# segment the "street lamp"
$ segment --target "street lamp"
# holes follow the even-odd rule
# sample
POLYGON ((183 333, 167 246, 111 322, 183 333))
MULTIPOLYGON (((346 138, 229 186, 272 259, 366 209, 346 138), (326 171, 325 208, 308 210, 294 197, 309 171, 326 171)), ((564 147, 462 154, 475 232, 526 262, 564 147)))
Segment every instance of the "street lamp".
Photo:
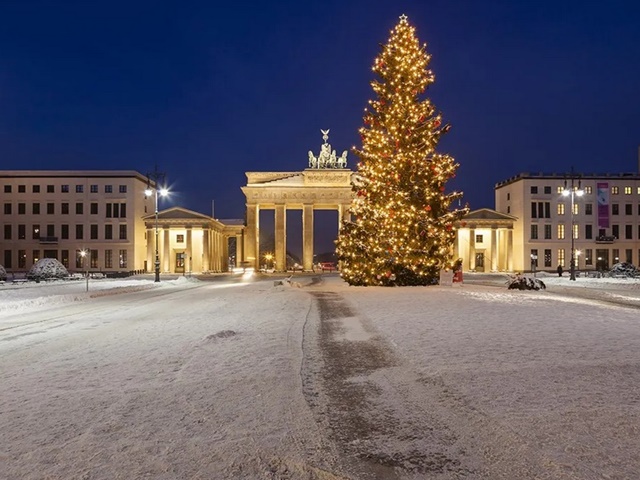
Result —
POLYGON ((569 189, 568 187, 567 180, 564 181, 564 188, 562 192, 563 196, 570 196, 571 202, 571 248, 570 271, 570 280, 576 281, 575 271, 576 255, 575 246, 574 223, 575 196, 581 197, 585 192, 581 189, 581 181, 578 179, 577 189, 574 184, 575 176, 572 167, 571 171, 569 189))
POLYGON ((531 266, 532 272, 534 277, 536 277, 536 270, 538 257, 537 254, 532 253, 530 256, 531 258, 531 266))
POLYGON ((264 256, 265 259, 267 263, 266 264, 266 268, 267 270, 271 268, 271 262, 273 258, 273 255, 270 253, 266 253, 264 256))
POLYGON ((156 169, 153 173, 147 174, 148 182, 147 187, 145 190, 145 196, 148 197, 155 193, 155 260, 154 264, 155 268, 155 278, 154 282, 160 282, 160 264, 158 248, 158 196, 165 196, 168 194, 168 190, 163 187, 158 190, 158 182, 161 178, 164 181, 165 174, 159 173, 156 169), (153 185, 151 181, 153 178, 153 185))
POLYGON ((88 273, 89 266, 88 266, 86 257, 91 255, 90 254, 90 249, 86 249, 88 250, 81 250, 80 253, 79 253, 83 260, 83 266, 85 267, 86 285, 86 290, 88 293, 89 289, 89 271, 88 273))

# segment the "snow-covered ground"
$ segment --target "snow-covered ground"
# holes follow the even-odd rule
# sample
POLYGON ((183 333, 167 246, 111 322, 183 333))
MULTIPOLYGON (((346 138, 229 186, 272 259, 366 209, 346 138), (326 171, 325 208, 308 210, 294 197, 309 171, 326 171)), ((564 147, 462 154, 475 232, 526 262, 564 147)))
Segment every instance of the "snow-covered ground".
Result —
POLYGON ((81 282, 0 286, 0 478, 15 479, 227 479, 335 479, 339 478, 430 479, 629 479, 638 478, 640 435, 640 280, 592 279, 537 275, 548 285, 545 291, 506 290, 504 275, 465 274, 465 285, 452 287, 351 288, 333 274, 317 276, 297 276, 293 285, 276 286, 272 277, 248 283, 233 277, 208 281, 180 278, 155 284, 150 280, 101 280, 81 282))

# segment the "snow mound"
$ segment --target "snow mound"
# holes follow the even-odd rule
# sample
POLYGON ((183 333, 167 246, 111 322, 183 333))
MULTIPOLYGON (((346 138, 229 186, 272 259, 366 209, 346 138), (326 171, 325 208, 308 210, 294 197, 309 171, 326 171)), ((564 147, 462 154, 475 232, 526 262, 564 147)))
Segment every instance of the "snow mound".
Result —
POLYGON ((509 278, 507 282, 508 289, 529 290, 537 290, 546 289, 545 283, 540 280, 536 278, 527 277, 522 275, 516 275, 509 278))
POLYGON ((56 279, 66 278, 69 274, 67 270, 57 259, 49 258, 44 258, 37 261, 31 268, 27 274, 28 279, 39 281, 39 280, 56 279))
POLYGON ((610 270, 611 274, 621 275, 625 275, 631 277, 638 275, 640 273, 636 267, 633 264, 624 262, 614 264, 610 270))
POLYGON ((7 276, 6 271, 4 267, 5 266, 0 265, 0 281, 2 281, 6 280, 7 276))

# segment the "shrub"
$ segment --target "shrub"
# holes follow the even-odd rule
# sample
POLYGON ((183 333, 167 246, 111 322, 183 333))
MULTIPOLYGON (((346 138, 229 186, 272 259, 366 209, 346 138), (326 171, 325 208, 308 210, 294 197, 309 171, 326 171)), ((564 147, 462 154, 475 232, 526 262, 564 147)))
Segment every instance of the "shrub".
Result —
POLYGON ((38 260, 31 268, 27 274, 28 279, 37 281, 44 280, 59 279, 67 277, 69 274, 67 270, 58 260, 50 258, 45 258, 38 260))
POLYGON ((508 289, 529 290, 537 290, 546 289, 546 285, 540 279, 528 277, 518 274, 517 275, 510 277, 507 283, 508 289))

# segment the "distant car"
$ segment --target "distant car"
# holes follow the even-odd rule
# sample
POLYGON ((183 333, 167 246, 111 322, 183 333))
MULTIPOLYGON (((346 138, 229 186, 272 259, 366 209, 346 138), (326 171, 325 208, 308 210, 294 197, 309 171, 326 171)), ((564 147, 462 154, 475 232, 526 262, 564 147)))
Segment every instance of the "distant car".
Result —
POLYGON ((337 270, 335 264, 332 262, 323 262, 319 264, 322 272, 328 271, 331 272, 337 270))
POLYGON ((302 271, 304 270, 301 264, 295 263, 291 268, 294 272, 297 271, 302 271))

